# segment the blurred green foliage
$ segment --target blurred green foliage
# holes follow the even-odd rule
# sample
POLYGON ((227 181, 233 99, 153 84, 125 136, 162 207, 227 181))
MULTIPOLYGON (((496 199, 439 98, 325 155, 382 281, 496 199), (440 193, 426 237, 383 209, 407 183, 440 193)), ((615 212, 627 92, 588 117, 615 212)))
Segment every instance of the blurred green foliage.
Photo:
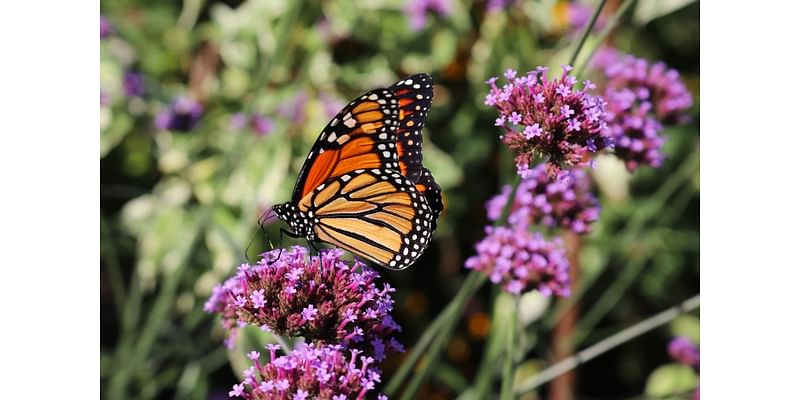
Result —
MULTIPOLYGON (((101 226, 101 385, 104 398, 206 398, 227 393, 241 367, 235 367, 239 356, 224 349, 216 322, 201 309, 213 286, 231 274, 257 230, 257 219, 269 205, 287 200, 307 151, 337 106, 366 90, 387 85, 406 73, 427 72, 434 76, 436 94, 425 132, 425 163, 443 187, 447 206, 433 245, 413 268, 399 273, 380 272, 397 289, 395 318, 405 327, 401 340, 409 347, 458 288, 464 275, 462 266, 486 222, 483 203, 514 175, 511 157, 499 143, 492 110, 483 105, 486 79, 510 68, 526 71, 540 65, 555 67, 566 62, 578 31, 565 20, 563 0, 512 1, 508 8, 487 12, 485 2, 451 0, 449 15, 428 14, 427 25, 420 31, 411 30, 401 1, 291 0, 203 1, 102 0, 101 9, 116 33, 101 41, 100 82, 108 102, 100 107, 101 226), (198 127, 188 132, 156 130, 153 117, 177 95, 192 95, 206 109, 198 127), (275 126, 267 136, 230 126, 236 112, 256 113, 271 118, 275 126), (140 71, 146 83, 145 96, 127 97, 122 86, 127 71, 140 71)), ((592 235, 584 240, 580 254, 581 279, 573 299, 552 301, 533 293, 523 299, 520 318, 524 327, 517 379, 535 374, 551 361, 552 330, 570 304, 579 303, 580 316, 572 338, 578 348, 699 292, 699 7, 697 1, 639 1, 608 40, 616 48, 653 60, 661 59, 680 71, 695 100, 692 123, 667 130, 667 161, 661 170, 644 169, 631 176, 612 156, 603 157, 592 174, 604 209, 592 235)), ((658 396, 689 391, 696 382, 685 368, 667 363, 666 346, 671 335, 682 334, 699 340, 699 317, 687 314, 656 333, 638 339, 581 368, 575 393, 606 399, 641 394, 658 396)), ((460 393, 481 393, 500 371, 493 361, 499 356, 509 299, 486 286, 468 307, 431 382, 424 387, 419 398, 454 398, 460 393), (490 316, 491 329, 488 337, 472 326, 479 316, 490 316)), ((251 257, 270 246, 260 233, 247 254, 251 257)), ((390 377, 400 358, 386 361, 383 374, 390 377)), ((278 225, 266 227, 269 238, 276 240, 278 225)), ((598 45, 593 35, 586 47, 598 45)))

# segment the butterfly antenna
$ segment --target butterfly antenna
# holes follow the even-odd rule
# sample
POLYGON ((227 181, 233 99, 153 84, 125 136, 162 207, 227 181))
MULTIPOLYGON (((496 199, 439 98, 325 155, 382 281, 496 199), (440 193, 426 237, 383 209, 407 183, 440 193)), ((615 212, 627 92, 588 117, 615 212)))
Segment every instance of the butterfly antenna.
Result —
POLYGON ((267 238, 267 240, 272 248, 272 244, 269 238, 269 236, 264 227, 265 222, 270 219, 270 217, 274 215, 274 210, 271 208, 261 216, 258 221, 259 229, 255 232, 248 245, 246 249, 244 255, 246 260, 249 260, 248 254, 249 250, 259 233, 260 232, 264 234, 267 238))

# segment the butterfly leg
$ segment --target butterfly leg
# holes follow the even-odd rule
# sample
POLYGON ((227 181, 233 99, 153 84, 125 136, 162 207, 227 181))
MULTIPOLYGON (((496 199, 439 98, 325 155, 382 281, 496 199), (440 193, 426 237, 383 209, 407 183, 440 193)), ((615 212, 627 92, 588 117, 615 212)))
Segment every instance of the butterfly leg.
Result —
POLYGON ((314 244, 315 243, 307 239, 307 244, 311 250, 312 249, 315 250, 318 255, 320 251, 314 244))

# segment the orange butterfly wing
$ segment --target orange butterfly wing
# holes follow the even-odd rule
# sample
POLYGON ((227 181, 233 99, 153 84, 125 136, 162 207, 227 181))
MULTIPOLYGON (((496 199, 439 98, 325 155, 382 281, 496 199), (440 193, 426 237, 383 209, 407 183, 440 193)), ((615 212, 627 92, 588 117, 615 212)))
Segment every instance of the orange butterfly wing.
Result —
POLYGON ((427 114, 431 106, 433 95, 432 78, 426 74, 415 74, 399 81, 390 87, 399 102, 399 125, 397 131, 398 140, 397 145, 401 173, 413 182, 417 182, 422 172, 422 132, 427 114))
POLYGON ((300 212, 313 216, 313 233, 322 241, 345 249, 356 255, 363 257, 391 269, 404 269, 414 263, 428 246, 435 224, 433 210, 428 204, 423 194, 419 192, 411 181, 396 170, 382 169, 363 170, 359 169, 331 180, 319 186, 301 200, 298 207, 300 212))
POLYGON ((398 100, 389 89, 377 89, 364 94, 344 107, 328 124, 322 132, 312 148, 303 166, 296 182, 292 199, 295 204, 315 188, 329 180, 357 169, 370 168, 400 168, 396 148, 397 137, 396 133, 399 122, 398 100))
POLYGON ((441 189, 431 173, 428 169, 423 167, 419 179, 417 180, 416 187, 419 192, 424 196, 432 214, 432 230, 437 229, 437 220, 444 208, 441 189))

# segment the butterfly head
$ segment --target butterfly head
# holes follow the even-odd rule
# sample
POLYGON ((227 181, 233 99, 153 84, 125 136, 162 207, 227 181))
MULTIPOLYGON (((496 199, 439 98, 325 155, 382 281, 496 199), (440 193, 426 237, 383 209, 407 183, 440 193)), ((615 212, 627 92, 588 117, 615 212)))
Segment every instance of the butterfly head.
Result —
POLYGON ((311 216, 303 213, 294 205, 288 202, 273 206, 272 209, 276 215, 290 227, 292 233, 309 239, 310 240, 316 240, 311 229, 311 216))

